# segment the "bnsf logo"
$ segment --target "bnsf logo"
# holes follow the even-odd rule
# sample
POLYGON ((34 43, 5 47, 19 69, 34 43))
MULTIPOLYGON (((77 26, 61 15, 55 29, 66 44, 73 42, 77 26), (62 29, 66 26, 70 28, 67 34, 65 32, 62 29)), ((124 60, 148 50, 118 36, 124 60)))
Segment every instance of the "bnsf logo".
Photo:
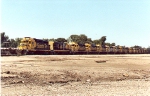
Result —
POLYGON ((37 43, 37 48, 47 48, 47 45, 45 44, 41 44, 37 43))

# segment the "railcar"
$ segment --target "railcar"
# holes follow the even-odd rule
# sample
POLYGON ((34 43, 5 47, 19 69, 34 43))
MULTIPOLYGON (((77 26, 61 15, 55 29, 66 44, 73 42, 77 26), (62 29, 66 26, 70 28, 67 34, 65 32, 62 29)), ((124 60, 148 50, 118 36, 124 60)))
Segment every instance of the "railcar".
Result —
POLYGON ((71 50, 72 47, 67 44, 69 43, 65 42, 59 42, 49 41, 50 49, 50 54, 69 54, 71 50))
POLYGON ((64 42, 60 42, 44 40, 28 37, 24 37, 21 41, 20 45, 18 47, 17 53, 26 54, 71 54, 69 55, 74 54, 143 54, 147 53, 147 49, 145 48, 135 48, 131 47, 117 46, 102 46, 99 44, 87 44, 89 43, 82 44, 78 44, 74 42, 68 42, 70 43, 64 42))
POLYGON ((89 53, 92 54, 99 54, 100 50, 100 47, 99 49, 100 46, 96 46, 96 44, 89 44, 89 48, 88 46, 89 50, 89 53))
POLYGON ((26 37, 24 37, 21 41, 20 46, 19 44, 18 48, 21 54, 39 54, 48 53, 50 49, 50 47, 48 43, 48 41, 34 38, 26 37))
POLYGON ((71 49, 71 53, 74 54, 86 54, 88 52, 87 47, 85 44, 78 44, 74 42, 71 44, 70 43, 71 49))
POLYGON ((124 49, 125 54, 129 54, 129 49, 130 48, 126 47, 124 49))

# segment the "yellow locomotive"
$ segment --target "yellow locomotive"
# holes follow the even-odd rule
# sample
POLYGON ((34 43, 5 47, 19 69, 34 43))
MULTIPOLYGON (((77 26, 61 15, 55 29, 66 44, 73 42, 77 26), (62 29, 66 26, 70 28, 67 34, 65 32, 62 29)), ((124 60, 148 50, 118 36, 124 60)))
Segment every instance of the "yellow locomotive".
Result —
POLYGON ((87 43, 83 44, 79 44, 74 42, 68 42, 70 43, 64 42, 60 42, 44 40, 28 37, 24 37, 21 41, 20 45, 18 47, 18 53, 25 54, 140 54, 147 53, 146 47, 145 49, 143 48, 123 47, 125 46, 102 46, 99 44, 91 44, 87 43))
POLYGON ((37 38, 24 37, 21 41, 20 45, 18 47, 19 51, 23 54, 32 53, 33 54, 39 52, 39 53, 43 51, 44 51, 48 50, 46 51, 50 50, 50 45, 49 47, 48 41, 44 40, 36 39, 37 38))

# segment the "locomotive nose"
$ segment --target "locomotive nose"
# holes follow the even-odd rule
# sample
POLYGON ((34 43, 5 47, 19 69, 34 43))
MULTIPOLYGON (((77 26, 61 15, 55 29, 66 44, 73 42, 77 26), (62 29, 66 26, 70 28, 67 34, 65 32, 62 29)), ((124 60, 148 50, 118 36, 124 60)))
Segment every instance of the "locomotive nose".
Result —
POLYGON ((29 45, 22 43, 21 43, 18 48, 20 50, 25 50, 29 48, 27 46, 29 45))

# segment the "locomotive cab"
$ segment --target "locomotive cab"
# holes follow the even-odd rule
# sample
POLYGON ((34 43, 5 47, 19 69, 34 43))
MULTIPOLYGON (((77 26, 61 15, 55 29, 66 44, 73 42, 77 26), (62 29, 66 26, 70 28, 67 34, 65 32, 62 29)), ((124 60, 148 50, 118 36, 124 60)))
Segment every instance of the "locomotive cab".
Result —
POLYGON ((29 37, 26 37, 22 39, 20 45, 18 47, 19 50, 33 50, 35 48, 36 44, 36 43, 33 39, 29 37))

